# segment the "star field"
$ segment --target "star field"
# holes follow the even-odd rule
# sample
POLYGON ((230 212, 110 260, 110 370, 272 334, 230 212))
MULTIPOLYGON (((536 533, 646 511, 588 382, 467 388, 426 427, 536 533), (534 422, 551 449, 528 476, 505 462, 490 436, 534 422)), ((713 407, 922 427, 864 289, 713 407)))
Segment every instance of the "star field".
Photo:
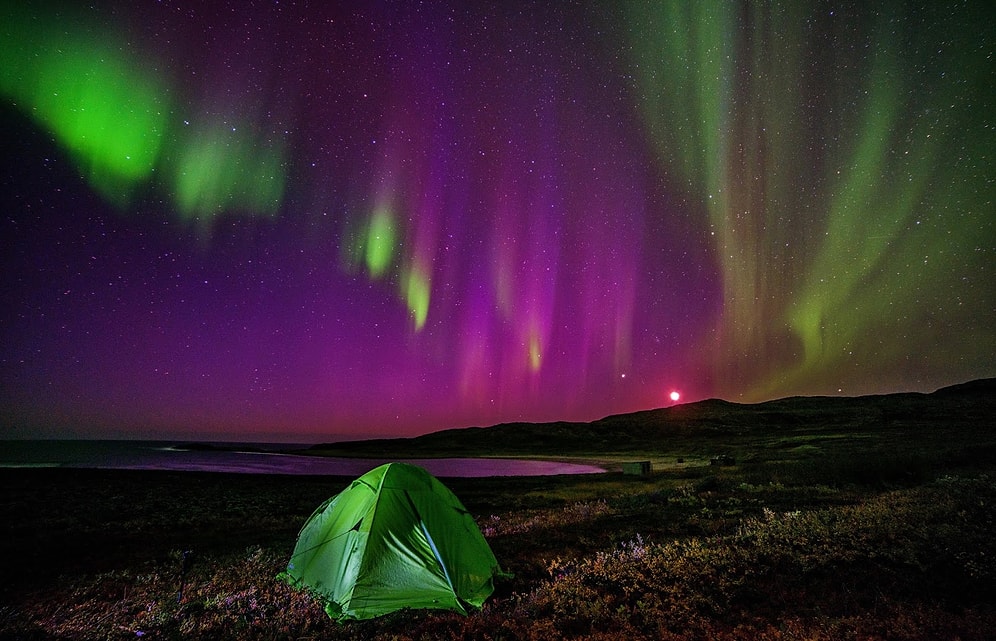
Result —
POLYGON ((791 395, 923 391, 996 373, 994 172, 996 15, 986 2, 882 3, 870 8, 821 2, 510 2, 487 7, 436 1, 415 3, 193 2, 25 3, 0 11, 3 282, 0 317, 0 413, 5 436, 178 436, 267 440, 397 435, 508 421, 585 420, 641 409, 711 397, 755 401, 791 395))

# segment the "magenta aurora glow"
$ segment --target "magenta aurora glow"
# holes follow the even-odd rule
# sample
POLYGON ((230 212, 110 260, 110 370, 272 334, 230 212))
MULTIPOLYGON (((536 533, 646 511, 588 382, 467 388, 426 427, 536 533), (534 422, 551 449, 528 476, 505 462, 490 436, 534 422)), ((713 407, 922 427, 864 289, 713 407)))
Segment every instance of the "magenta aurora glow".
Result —
POLYGON ((581 420, 668 404, 675 389, 683 402, 712 397, 751 402, 789 395, 923 391, 996 373, 996 297, 993 151, 996 147, 996 17, 991 2, 876 3, 835 9, 823 2, 508 2, 485 6, 463 2, 112 2, 89 4, 26 2, 0 10, 3 288, 0 297, 0 418, 4 437, 199 437, 235 440, 327 440, 334 436, 412 435, 444 428, 514 421, 581 420))

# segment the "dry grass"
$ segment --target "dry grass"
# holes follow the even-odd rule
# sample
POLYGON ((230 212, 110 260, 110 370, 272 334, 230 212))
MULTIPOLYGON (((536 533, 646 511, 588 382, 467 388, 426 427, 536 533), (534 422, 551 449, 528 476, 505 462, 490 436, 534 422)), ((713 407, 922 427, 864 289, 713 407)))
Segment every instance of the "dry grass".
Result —
POLYGON ((714 434, 697 443, 687 434, 673 449, 650 452, 661 465, 649 478, 612 473, 594 476, 444 480, 476 517, 510 579, 504 579, 481 611, 465 617, 447 612, 403 611, 370 621, 335 624, 312 599, 278 580, 303 522, 324 499, 342 489, 352 479, 184 473, 49 469, 0 471, 0 639, 319 639, 342 640, 776 639, 811 640, 989 639, 996 628, 996 467, 988 424, 961 423, 909 429, 907 441, 892 427, 873 438, 858 430, 851 436, 835 427, 818 434, 759 434, 736 442, 737 467, 703 465, 714 434), (676 463, 691 450, 704 456, 676 463), (184 574, 183 551, 194 552, 184 574))
MULTIPOLYGON (((480 515, 479 522, 505 567, 514 573, 480 612, 468 617, 441 612, 402 611, 373 621, 337 625, 327 618, 318 604, 276 579, 294 541, 290 529, 252 508, 286 499, 299 482, 312 494, 324 481, 230 476, 215 481, 213 506, 197 510, 189 501, 197 483, 155 473, 65 473, 37 471, 7 474, 34 488, 34 498, 55 501, 70 482, 81 494, 87 485, 114 488, 116 496, 173 494, 177 502, 154 501, 159 518, 143 521, 144 507, 102 513, 106 529, 135 528, 135 538, 110 537, 105 547, 92 519, 95 506, 79 501, 51 509, 46 526, 63 528, 47 537, 49 549, 22 550, 17 562, 8 561, 0 617, 0 637, 24 639, 915 639, 985 639, 996 626, 996 545, 992 540, 996 479, 986 474, 938 479, 892 490, 839 490, 739 483, 735 475, 676 484, 665 479, 639 481, 605 499, 531 508, 510 506, 520 498, 509 494, 501 511, 480 515), (205 523, 205 538, 187 531, 195 556, 181 588, 182 548, 172 546, 180 529, 186 533, 191 510, 205 523), (63 564, 75 531, 91 545, 90 556, 63 564), (224 542, 225 534, 236 532, 243 544, 254 530, 260 542, 247 546, 224 542)), ((472 498, 488 480, 455 480, 472 498)), ((290 518, 296 527, 307 515, 290 518)), ((8 540, 6 555, 17 554, 8 540)), ((569 486, 571 478, 550 482, 569 486)))

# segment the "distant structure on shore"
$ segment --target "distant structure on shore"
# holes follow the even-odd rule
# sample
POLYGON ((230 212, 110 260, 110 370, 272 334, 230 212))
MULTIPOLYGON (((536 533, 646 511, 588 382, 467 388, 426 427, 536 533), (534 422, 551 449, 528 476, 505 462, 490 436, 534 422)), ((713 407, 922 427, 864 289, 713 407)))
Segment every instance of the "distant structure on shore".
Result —
POLYGON ((638 461, 636 462, 624 462, 622 465, 622 469, 623 473, 628 475, 647 476, 651 473, 651 461, 638 461))

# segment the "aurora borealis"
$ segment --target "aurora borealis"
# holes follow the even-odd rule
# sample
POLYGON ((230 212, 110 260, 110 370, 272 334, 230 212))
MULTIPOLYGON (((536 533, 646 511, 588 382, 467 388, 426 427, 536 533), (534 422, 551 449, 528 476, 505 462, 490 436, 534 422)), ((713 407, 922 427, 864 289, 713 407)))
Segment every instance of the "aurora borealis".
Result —
POLYGON ((673 389, 686 401, 710 397, 754 401, 799 394, 856 394, 920 390, 996 374, 996 227, 993 152, 996 147, 996 17, 990 3, 676 2, 467 3, 109 2, 96 6, 31 2, 0 11, 0 84, 5 152, 1 175, 4 283, 0 319, 0 413, 6 436, 198 436, 250 440, 380 436, 510 421, 582 420, 669 404, 673 389))

